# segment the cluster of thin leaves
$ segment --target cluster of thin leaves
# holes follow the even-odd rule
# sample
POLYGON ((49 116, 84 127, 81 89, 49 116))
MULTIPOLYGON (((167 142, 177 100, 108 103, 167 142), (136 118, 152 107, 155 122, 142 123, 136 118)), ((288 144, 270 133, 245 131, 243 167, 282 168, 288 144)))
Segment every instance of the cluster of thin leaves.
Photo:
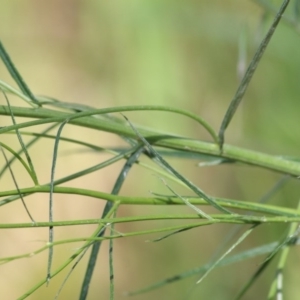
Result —
MULTIPOLYGON (((283 178, 266 197, 267 198, 280 188, 289 178, 300 176, 300 161, 273 156, 235 147, 224 143, 226 130, 244 96, 248 86, 263 54, 274 33, 289 2, 285 0, 277 12, 269 29, 258 48, 246 71, 225 115, 218 133, 200 117, 190 112, 166 106, 131 106, 97 109, 81 104, 66 103, 47 97, 39 97, 34 95, 24 81, 0 42, 0 57, 19 88, 14 88, 0 80, 0 86, 7 104, 0 107, 0 115, 10 116, 12 125, 0 128, 0 134, 13 134, 17 135, 21 150, 15 151, 4 142, 0 142, 0 146, 5 163, 0 172, 0 177, 9 170, 15 186, 14 190, 0 191, 0 206, 9 204, 17 200, 21 200, 31 222, 12 224, 0 224, 0 228, 49 227, 49 242, 43 247, 33 252, 11 257, 0 258, 1 263, 6 263, 48 250, 48 270, 44 278, 19 298, 23 300, 71 264, 71 269, 56 296, 57 299, 65 282, 87 251, 91 248, 90 256, 79 299, 87 299, 90 284, 102 240, 110 240, 110 299, 114 299, 113 239, 137 235, 145 235, 151 233, 168 232, 155 241, 159 241, 177 233, 199 227, 219 223, 244 224, 252 226, 246 230, 225 250, 208 264, 171 277, 140 290, 130 293, 132 295, 152 290, 199 273, 198 284, 213 270, 218 267, 231 264, 260 255, 267 256, 235 299, 240 299, 274 258, 279 255, 278 271, 269 292, 268 300, 280 295, 282 286, 282 270, 286 263, 289 246, 296 244, 298 232, 297 224, 300 220, 300 210, 273 206, 263 203, 256 203, 211 197, 185 177, 167 162, 166 157, 171 156, 189 158, 200 157, 208 165, 226 163, 240 163, 249 164, 284 174, 283 178), (212 142, 194 140, 172 134, 168 135, 132 124, 126 117, 122 118, 113 117, 111 113, 123 113, 127 111, 159 111, 180 114, 195 121, 210 134, 212 142), (106 205, 99 219, 66 221, 53 221, 53 193, 75 194, 107 200, 106 205), (139 161, 141 155, 146 156, 158 166, 155 171, 170 191, 170 195, 158 195, 154 194, 150 197, 125 197, 118 194, 132 166, 138 164, 150 170, 151 166, 139 161), (98 151, 107 151, 112 154, 112 158, 86 169, 59 179, 54 177, 59 146, 62 141, 79 145, 98 151), (247 238, 250 233, 262 223, 281 223, 290 221, 290 229, 282 240, 228 256, 234 248, 247 238), (64 186, 60 185, 85 176, 115 163, 121 160, 125 161, 111 193, 64 186), (91 128, 116 134, 125 140, 128 147, 113 149, 102 148, 92 143, 88 143, 62 136, 63 129, 68 124, 91 128), (185 205, 191 208, 192 214, 135 216, 120 218, 116 217, 117 208, 122 204, 185 205), (29 151, 32 145, 45 139, 54 139, 54 145, 50 183, 40 185, 29 151), (188 225, 180 225, 145 231, 139 231, 121 234, 113 230, 114 224, 161 219, 196 220, 188 225), (81 224, 98 224, 97 229, 88 237, 58 241, 54 240, 53 232, 56 226, 69 226, 81 224), (26 198, 35 193, 47 193, 49 197, 49 219, 44 222, 36 222, 26 206, 26 198), (56 269, 51 268, 55 245, 78 242, 84 243, 72 256, 56 269), (32 187, 19 188, 11 167, 14 161, 20 162, 32 180, 32 187), (184 198, 168 185, 166 179, 182 185, 195 194, 184 198), (10 104, 8 94, 13 94, 26 102, 29 107, 15 107, 10 104), (50 124, 47 129, 39 133, 24 130, 42 124, 50 124), (200 206, 209 205, 217 210, 219 214, 207 214, 200 206), (23 117, 32 119, 26 122, 17 123, 15 117, 23 117), (23 135, 32 135, 32 139, 28 144, 23 141, 23 135), (110 235, 105 235, 107 227, 111 228, 110 235), (238 209, 242 213, 233 213, 231 209, 238 209), (13 157, 8 159, 7 152, 13 157), (56 134, 50 134, 56 129, 56 134)), ((272 8, 266 6, 264 1, 257 1, 267 9, 272 12, 272 8)))

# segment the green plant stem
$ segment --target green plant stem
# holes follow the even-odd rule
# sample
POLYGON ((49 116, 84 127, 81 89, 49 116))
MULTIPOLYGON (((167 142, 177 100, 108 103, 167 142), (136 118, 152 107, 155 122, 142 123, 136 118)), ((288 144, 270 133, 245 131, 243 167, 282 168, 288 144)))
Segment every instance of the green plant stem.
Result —
POLYGON ((7 166, 8 166, 9 172, 10 170, 11 177, 14 183, 16 190, 17 190, 22 203, 28 216, 34 224, 34 222, 35 222, 25 202, 21 193, 20 193, 18 184, 15 176, 13 171, 12 170, 7 157, 5 153, 5 152, 1 146, 0 145, 0 149, 2 153, 7 166))
MULTIPOLYGON (((11 148, 5 144, 4 145, 1 141, 0 143, 0 146, 4 148, 10 152, 12 154, 15 159, 19 160, 19 161, 23 166, 27 172, 30 176, 34 183, 36 183, 34 179, 34 174, 33 176, 32 172, 26 163, 18 153, 16 152, 11 148)), ((5 168, 7 168, 8 165, 10 165, 9 160, 7 164, 5 164, 5 168)), ((1 175, 0 173, 0 179, 1 177, 2 173, 1 175)))
MULTIPOLYGON (((147 230, 116 234, 117 235, 99 236, 94 234, 90 237, 81 237, 69 239, 58 240, 52 243, 48 243, 44 246, 35 251, 15 256, 0 258, 0 263, 6 263, 14 260, 33 256, 38 254, 48 249, 48 248, 60 245, 82 242, 87 242, 89 243, 79 249, 87 248, 92 244, 96 242, 101 242, 105 240, 137 236, 141 236, 149 234, 154 234, 171 231, 175 231, 178 233, 188 230, 203 226, 206 226, 214 224, 251 224, 255 225, 260 223, 254 220, 249 221, 245 221, 241 219, 234 219, 224 218, 223 220, 219 220, 205 221, 198 222, 185 225, 178 225, 147 230)), ((157 242, 163 239, 157 239, 151 242, 157 242)), ((107 225, 101 222, 101 223, 102 227, 103 226, 107 225)))
MULTIPOLYGON (((22 160, 21 163, 23 164, 25 163, 24 167, 25 165, 26 170, 29 170, 30 173, 29 173, 36 185, 38 185, 38 180, 36 183, 34 180, 34 174, 32 174, 30 169, 22 159, 20 156, 20 154, 22 154, 24 152, 22 148, 17 152, 12 152, 13 155, 8 162, 8 164, 3 167, 0 171, 0 179, 4 173, 13 162, 17 159, 22 160)), ((21 132, 22 135, 27 135, 34 136, 34 137, 30 142, 25 145, 26 149, 28 149, 34 144, 42 137, 48 136, 46 133, 53 129, 56 125, 55 123, 54 125, 52 125, 41 133, 39 134, 32 133, 28 134, 27 132, 21 132)), ((16 134, 13 132, 11 132, 12 135, 16 134)), ((55 138, 55 136, 52 137, 55 138)))
MULTIPOLYGON (((130 197, 110 194, 98 191, 69 187, 54 186, 54 193, 81 195, 114 202, 120 201, 121 204, 151 205, 185 205, 180 198, 176 197, 130 197)), ((259 212, 267 214, 296 217, 299 216, 299 211, 296 209, 258 203, 220 198, 214 198, 219 204, 225 207, 240 209, 248 211, 259 212)), ((20 193, 24 195, 35 193, 50 193, 50 188, 49 184, 44 186, 36 186, 29 188, 20 189, 20 193)), ((207 205, 207 203, 204 199, 193 197, 186 197, 190 203, 197 205, 207 205)), ((4 191, 0 192, 0 197, 18 195, 18 190, 11 190, 9 191, 4 191)))
MULTIPOLYGON (((101 241, 93 244, 91 253, 86 271, 83 282, 79 298, 81 300, 86 300, 88 293, 90 284, 96 263, 98 254, 101 246, 101 241)), ((129 172, 133 165, 138 159, 140 155, 143 151, 143 147, 139 146, 132 153, 128 159, 120 172, 118 177, 112 190, 112 195, 118 195, 121 188, 129 172)), ((112 240, 109 248, 110 274, 110 297, 113 297, 114 293, 114 277, 112 264, 113 258, 112 259, 113 253, 113 249, 112 240)), ((102 213, 101 219, 106 218, 107 213, 109 212, 113 204, 112 202, 107 201, 107 202, 102 213)), ((104 227, 103 230, 99 231, 97 237, 101 237, 104 235, 105 229, 104 227)), ((111 230, 113 227, 113 223, 112 225, 111 230)), ((117 212, 115 210, 114 214, 117 212)))
MULTIPOLYGON (((289 225, 289 228, 286 236, 282 243, 280 243, 278 247, 269 255, 276 255, 276 253, 280 251, 280 255, 277 267, 276 274, 276 275, 270 288, 268 296, 268 300, 273 299, 274 299, 276 295, 278 300, 283 298, 282 292, 283 294, 282 288, 283 290, 283 270, 287 263, 287 260, 290 249, 289 245, 295 243, 295 242, 298 238, 299 234, 299 222, 294 222, 289 225)), ((298 204, 298 211, 300 208, 300 201, 298 204)))
MULTIPOLYGON (((237 223, 247 224, 260 223, 283 223, 300 222, 300 212, 298 216, 264 216, 234 215, 229 216, 220 214, 214 214, 210 215, 215 219, 211 220, 212 224, 217 223, 230 223, 228 222, 237 223)), ((188 214, 172 215, 164 215, 152 215, 127 217, 107 219, 108 218, 101 219, 101 223, 109 223, 114 224, 121 223, 138 222, 147 221, 170 220, 193 220, 202 219, 199 215, 195 214, 187 215, 188 214)), ((0 229, 33 228, 47 227, 51 226, 55 227, 66 226, 84 225, 99 224, 99 219, 86 219, 82 220, 57 221, 51 222, 36 222, 35 224, 29 223, 0 223, 0 229)))
MULTIPOLYGON (((94 242, 93 237, 94 239, 97 235, 99 231, 106 224, 98 223, 99 225, 98 227, 93 234, 90 239, 85 239, 87 242, 80 248, 70 257, 61 265, 54 271, 51 274, 51 278, 55 276, 68 266, 71 262, 85 251, 87 247, 91 245, 94 242)), ((19 296, 18 300, 26 299, 29 296, 44 284, 47 282, 47 278, 45 278, 39 282, 33 287, 28 291, 20 297, 19 296)), ((110 211, 106 214, 108 218, 112 215, 115 210, 119 205, 117 201, 112 207, 110 211)), ((45 247, 49 247, 53 245, 49 244, 45 247)))
MULTIPOLYGON (((68 117, 70 120, 95 115, 102 115, 110 113, 122 112, 127 111, 153 111, 170 112, 182 115, 190 118, 195 121, 196 121, 206 129, 212 137, 215 143, 218 143, 218 138, 216 133, 209 124, 197 115, 185 110, 173 108, 174 107, 147 105, 139 105, 135 106, 127 106, 115 107, 100 109, 94 109, 86 110, 79 112, 64 113, 56 110, 51 110, 43 108, 37 109, 29 109, 40 113, 38 118, 49 118, 43 113, 52 112, 56 112, 52 116, 56 118, 57 117, 60 119, 62 116, 61 122, 68 117)), ((30 117, 30 113, 26 112, 19 107, 13 107, 21 110, 25 117, 30 117)), ((8 107, 2 106, 5 116, 7 113, 8 107)), ((19 128, 17 125, 15 129, 19 128)), ((120 122, 114 122, 118 124, 120 122)), ((111 119, 108 121, 112 121, 111 119)))
MULTIPOLYGON (((268 169, 278 172, 295 176, 300 176, 300 162, 293 161, 277 156, 270 155, 225 144, 223 146, 223 152, 221 153, 218 144, 195 140, 173 135, 163 134, 161 132, 149 130, 136 126, 138 132, 151 143, 161 147, 182 150, 189 152, 208 154, 214 156, 227 159, 268 169)), ((41 119, 14 125, 0 128, 0 134, 14 130, 17 128, 24 128, 44 124, 61 122, 73 115, 51 110, 38 108, 34 109, 19 107, 11 107, 15 116, 23 117, 36 118, 41 119)), ((69 123, 80 126, 104 131, 127 137, 134 139, 138 138, 131 128, 125 124, 115 122, 104 119, 90 117, 86 116, 78 117, 79 112, 76 119, 70 119, 69 123)), ((107 113, 115 111, 125 111, 125 108, 102 109, 101 111, 107 113)), ((9 115, 8 107, 0 106, 0 115, 9 115)), ((89 114, 99 114, 100 110, 95 110, 89 114)))

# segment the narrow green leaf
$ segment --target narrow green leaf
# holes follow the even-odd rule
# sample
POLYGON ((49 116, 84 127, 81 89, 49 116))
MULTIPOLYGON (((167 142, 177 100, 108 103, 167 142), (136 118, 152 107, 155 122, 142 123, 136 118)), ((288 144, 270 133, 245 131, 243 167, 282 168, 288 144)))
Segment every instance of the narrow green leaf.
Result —
POLYGON ((1 145, 0 144, 0 148, 9 170, 15 186, 19 197, 20 197, 23 205, 27 213, 27 214, 31 220, 34 225, 35 222, 24 200, 23 196, 20 191, 17 181, 11 168, 8 164, 8 160, 6 155, 1 145))
POLYGON ((256 224, 244 232, 241 236, 221 257, 211 264, 211 265, 201 277, 197 282, 197 284, 201 283, 213 269, 215 269, 217 265, 219 265, 222 260, 243 241, 253 230, 256 226, 256 224))
POLYGON ((161 180, 174 195, 182 200, 184 203, 198 214, 201 216, 206 218, 207 219, 212 219, 212 218, 201 210, 191 203, 189 201, 187 198, 183 197, 177 193, 171 188, 163 178, 160 178, 161 180))
MULTIPOLYGON (((268 244, 247 250, 228 257, 220 261, 215 267, 225 266, 229 265, 262 255, 270 253, 278 245, 277 241, 272 243, 268 244)), ((151 291, 162 287, 168 284, 176 282, 198 274, 206 272, 211 267, 212 263, 204 265, 185 272, 183 273, 177 274, 173 276, 153 284, 149 286, 133 292, 129 292, 126 294, 131 296, 151 291)))
MULTIPOLYGON (((38 181, 34 166, 32 162, 31 158, 27 149, 24 143, 21 135, 18 129, 15 130, 17 136, 23 152, 24 152, 26 158, 31 171, 32 177, 35 184, 37 185, 39 184, 38 181)), ((9 109, 12 121, 15 126, 17 124, 15 120, 14 115, 11 109, 10 103, 7 97, 5 92, 2 91, 6 100, 8 109, 9 109)), ((8 164, 8 161, 7 162, 8 164)))
MULTIPOLYGON (((151 240, 146 240, 146 242, 158 242, 163 240, 167 238, 176 234, 181 233, 188 230, 196 228, 194 227, 196 226, 192 225, 189 227, 185 227, 172 232, 161 237, 151 240)), ((210 223, 211 224, 214 222, 210 223)))
MULTIPOLYGON (((29 168, 20 156, 23 152, 23 148, 22 148, 17 152, 11 152, 13 153, 13 157, 12 158, 8 160, 8 164, 3 167, 0 171, 0 179, 8 168, 8 165, 12 165, 12 164, 16 159, 20 160, 21 159, 22 160, 21 162, 24 166, 30 175, 33 180, 33 177, 29 168)), ((28 149, 34 144, 42 137, 48 136, 45 134, 57 126, 56 124, 52 125, 41 133, 40 134, 36 134, 32 133, 30 134, 36 137, 32 139, 32 140, 25 145, 25 149, 28 149)), ((26 132, 21 132, 20 134, 24 135, 28 134, 26 132)), ((3 146, 4 145, 0 142, 1 145, 3 146)), ((54 135, 53 138, 55 138, 54 135)))
MULTIPOLYGON (((269 265, 273 260, 278 253, 281 252, 281 254, 278 265, 275 278, 272 284, 269 292, 268 299, 272 299, 276 294, 278 292, 277 287, 277 280, 282 278, 282 270, 286 261, 289 249, 289 246, 294 245, 295 238, 295 231, 298 223, 292 223, 290 226, 287 237, 284 237, 283 242, 278 242, 276 246, 269 254, 251 277, 249 280, 241 290, 235 299, 236 300, 240 300, 259 277, 262 273, 269 265)), ((297 235, 299 232, 296 231, 297 235)))
MULTIPOLYGON (((33 181, 34 182, 31 170, 30 169, 26 163, 20 155, 7 145, 1 142, 0 141, 0 146, 1 146, 7 150, 12 154, 14 159, 16 159, 22 164, 29 175, 33 181)), ((9 159, 5 165, 4 165, 3 169, 9 169, 10 164, 11 166, 9 159)), ((1 171, 0 175, 0 179, 1 178, 3 174, 1 171)))
POLYGON ((249 65, 247 70, 233 98, 223 119, 219 132, 219 136, 220 148, 222 149, 224 141, 224 137, 225 131, 228 126, 240 103, 246 91, 259 62, 265 51, 276 29, 276 28, 280 21, 281 17, 289 3, 289 0, 284 0, 277 14, 274 19, 270 28, 257 50, 252 60, 249 65))
MULTIPOLYGON (((51 278, 52 278, 58 274, 77 258, 84 254, 87 250, 90 245, 94 242, 93 239, 98 234, 99 230, 105 226, 101 222, 98 227, 94 233, 91 237, 92 238, 92 242, 89 240, 80 248, 74 253, 62 264, 54 271, 51 274, 51 278)), ((21 296, 17 300, 21 300, 25 299, 35 292, 38 289, 46 283, 47 283, 47 278, 45 278, 41 280, 36 284, 29 290, 21 296)), ((115 210, 119 205, 118 201, 113 206, 111 210, 108 212, 107 217, 108 218, 112 215, 115 210)))
MULTIPOLYGON (((59 127, 55 141, 53 154, 51 172, 50 188, 49 199, 49 222, 53 222, 53 199, 54 181, 56 165, 58 149, 60 138, 61 133, 64 127, 68 121, 68 119, 66 119, 59 127)), ((48 259, 47 276, 47 283, 48 285, 51 278, 51 269, 53 257, 53 247, 49 247, 48 259)), ((49 226, 49 243, 53 243, 54 230, 53 226, 49 226)))
MULTIPOLYGON (((208 196, 199 188, 174 169, 171 165, 164 160, 161 156, 150 144, 137 130, 127 118, 125 116, 125 118, 129 123, 131 127, 136 134, 143 143, 149 150, 151 154, 153 154, 154 158, 157 158, 158 162, 164 167, 171 173, 183 182, 193 191, 199 196, 201 197, 212 206, 219 210, 220 211, 230 214, 232 213, 228 210, 219 205, 216 201, 208 196)), ((201 211, 201 215, 209 219, 211 219, 209 216, 201 211)))
MULTIPOLYGON (((242 298, 255 281, 257 280, 262 273, 269 265, 274 257, 274 255, 272 258, 266 261, 264 261, 264 263, 260 265, 253 275, 251 276, 250 280, 246 283, 238 294, 234 299, 234 300, 238 300, 242 299, 242 298)), ((278 244, 277 244, 272 251, 277 247, 278 247, 278 244)))
MULTIPOLYGON (((96 242, 98 243, 94 243, 92 249, 88 264, 82 285, 79 300, 86 300, 88 292, 93 273, 95 267, 98 254, 99 250, 100 250, 101 242, 96 242)), ((116 181, 112 191, 112 195, 117 195, 119 192, 132 166, 136 162, 143 151, 143 146, 138 146, 134 151, 125 164, 120 173, 116 181)), ((112 202, 107 202, 104 208, 101 218, 105 218, 108 212, 111 208, 113 204, 112 202)), ((105 230, 98 231, 97 237, 100 237, 104 235, 105 230)))
POLYGON ((14 95, 22 99, 23 100, 28 104, 34 107, 36 107, 36 106, 29 97, 22 93, 21 91, 14 88, 5 82, 4 83, 1 79, 0 81, 0 88, 7 93, 13 94, 14 95))
POLYGON ((10 74, 17 84, 23 93, 31 99, 33 103, 38 104, 36 105, 40 106, 39 102, 37 101, 35 97, 30 90, 26 84, 16 68, 10 58, 3 45, 1 41, 0 42, 0 56, 2 60, 10 74))

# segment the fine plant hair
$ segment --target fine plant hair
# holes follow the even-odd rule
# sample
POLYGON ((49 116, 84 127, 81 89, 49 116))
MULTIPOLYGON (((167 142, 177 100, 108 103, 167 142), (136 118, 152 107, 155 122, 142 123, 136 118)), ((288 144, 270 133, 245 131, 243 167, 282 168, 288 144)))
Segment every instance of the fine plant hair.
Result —
MULTIPOLYGON (((81 103, 67 103, 45 96, 37 96, 28 86, 10 57, 8 49, 0 42, 0 56, 4 65, 16 84, 18 88, 13 87, 0 79, 0 86, 3 102, 0 108, 0 115, 7 117, 11 124, 0 128, 1 139, 0 145, 3 162, 0 171, 0 178, 7 173, 12 180, 14 188, 10 190, 1 185, 0 196, 0 206, 8 206, 20 201, 28 218, 28 223, 0 223, 0 229, 41 228, 49 228, 49 238, 46 244, 32 252, 19 255, 0 258, 2 264, 24 259, 44 252, 48 252, 47 271, 37 283, 26 291, 20 291, 20 299, 25 299, 33 295, 42 286, 51 285, 51 281, 62 271, 68 271, 61 283, 54 298, 58 299, 63 288, 78 265, 84 263, 83 258, 88 258, 78 299, 88 299, 89 292, 93 285, 91 281, 100 255, 107 256, 109 267, 109 287, 110 299, 115 299, 115 282, 114 243, 115 239, 124 239, 134 236, 163 235, 148 241, 157 242, 190 230, 215 224, 230 224, 235 225, 206 264, 170 277, 126 293, 132 296, 152 291, 196 275, 195 285, 204 283, 211 272, 217 272, 221 266, 227 266, 254 258, 261 258, 260 262, 253 273, 232 299, 241 299, 273 262, 278 264, 270 282, 268 295, 260 299, 281 299, 284 276, 283 270, 287 265, 290 247, 298 244, 300 213, 299 207, 292 208, 268 204, 267 201, 288 181, 297 180, 300 175, 300 165, 299 158, 277 156, 231 145, 226 142, 227 129, 239 108, 249 85, 278 27, 283 22, 299 31, 299 25, 293 18, 283 15, 290 1, 284 0, 279 8, 266 1, 255 0, 255 2, 272 15, 273 20, 257 48, 229 104, 218 131, 200 116, 191 112, 170 106, 144 105, 121 106, 104 108, 94 108, 81 103), (282 178, 258 201, 226 199, 209 195, 206 191, 194 183, 168 161, 170 157, 189 160, 199 157, 203 160, 201 166, 241 165, 265 169, 271 172, 282 174, 282 178), (193 139, 171 133, 165 133, 133 123, 126 113, 139 111, 167 113, 182 116, 193 121, 211 137, 210 141, 193 139), (104 208, 97 219, 69 220, 56 221, 54 217, 56 213, 53 198, 57 194, 63 194, 94 198, 105 202, 104 208), (105 161, 58 179, 56 177, 56 169, 59 164, 60 146, 64 142, 83 147, 101 154, 108 153, 112 156, 105 161), (121 189, 132 169, 136 166, 140 166, 154 173, 160 183, 165 187, 169 194, 160 194, 153 192, 147 198, 138 195, 124 196, 121 189), (117 175, 111 193, 66 185, 73 180, 83 178, 97 171, 103 170, 122 161, 122 166, 117 175), (263 224, 275 224, 288 224, 287 232, 275 241, 239 251, 235 248, 241 244, 263 224), (125 146, 115 147, 107 147, 95 142, 86 142, 78 138, 71 138, 64 134, 65 128, 75 126, 118 135, 125 146), (37 173, 31 150, 32 146, 49 140, 53 142, 49 182, 42 184, 37 173), (133 215, 126 217, 118 217, 118 209, 123 205, 140 206, 148 205, 157 206, 186 206, 190 213, 172 214, 133 215), (190 221, 179 225, 173 225, 141 231, 137 226, 135 231, 121 233, 115 228, 116 224, 131 223, 162 220, 166 222, 173 220, 190 221), (62 226, 90 225, 95 224, 96 228, 88 237, 56 240, 55 229, 62 226), (42 193, 47 194, 49 201, 48 220, 39 221, 38 216, 32 215, 27 205, 33 195, 42 193), (58 268, 53 262, 58 245, 64 245, 74 243, 82 243, 58 268), (32 182, 31 186, 23 187, 18 182, 18 174, 14 173, 14 167, 17 163, 21 165, 32 182), (5 138, 9 135, 16 136, 19 145, 18 149, 13 149, 5 138), (109 254, 104 253, 101 246, 104 242, 109 244, 109 254), (22 107, 13 105, 15 97, 24 102, 22 107), (182 195, 171 183, 185 189, 187 194, 182 195), (41 131, 39 125, 45 125, 41 131)), ((295 1, 294 7, 300 7, 299 1, 295 1)))

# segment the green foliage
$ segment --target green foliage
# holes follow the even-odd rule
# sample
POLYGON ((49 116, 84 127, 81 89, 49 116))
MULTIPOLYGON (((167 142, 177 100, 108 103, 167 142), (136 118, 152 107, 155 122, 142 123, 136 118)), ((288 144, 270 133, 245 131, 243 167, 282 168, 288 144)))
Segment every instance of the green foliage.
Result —
MULTIPOLYGON (((214 130, 214 126, 195 113, 178 108, 162 105, 146 105, 116 106, 105 108, 95 108, 87 105, 60 101, 50 97, 34 95, 18 71, 4 46, 0 42, 0 56, 6 68, 19 88, 15 88, 0 80, 0 88, 6 102, 0 108, 0 115, 10 118, 10 123, 0 128, 1 140, 0 145, 4 159, 3 167, 0 171, 0 177, 10 174, 14 185, 12 189, 2 185, 0 192, 0 209, 15 205, 22 201, 28 220, 15 223, 5 222, 0 224, 0 230, 30 228, 34 230, 49 228, 49 236, 46 245, 29 252, 0 258, 2 265, 48 252, 47 270, 42 278, 17 299, 23 299, 34 296, 38 289, 46 285, 51 285, 56 278, 60 278, 56 300, 78 265, 87 264, 78 299, 88 299, 89 292, 95 284, 92 280, 99 255, 107 257, 100 251, 104 242, 109 240, 109 283, 110 299, 115 299, 115 263, 113 258, 116 240, 150 235, 155 237, 149 241, 154 244, 194 229, 210 230, 211 226, 223 225, 229 237, 218 242, 219 247, 214 257, 203 265, 152 284, 147 287, 127 293, 130 295, 140 295, 196 275, 195 286, 203 285, 213 273, 218 273, 220 266, 228 266, 228 274, 234 271, 233 263, 241 263, 256 258, 260 262, 251 272, 247 272, 248 281, 241 287, 221 299, 242 299, 266 270, 270 270, 272 278, 268 277, 269 293, 260 295, 260 299, 273 299, 280 297, 282 292, 283 269, 287 266, 289 249, 296 244, 300 219, 299 208, 291 208, 287 205, 265 203, 288 183, 297 185, 300 172, 300 157, 274 155, 232 145, 225 140, 225 134, 242 101, 256 71, 263 60, 263 56, 281 20, 298 30, 299 1, 294 1, 293 12, 283 16, 290 1, 285 0, 279 9, 266 1, 256 1, 264 10, 265 15, 272 16, 273 20, 249 64, 225 113, 218 133, 214 130), (174 160, 201 160, 200 167, 210 167, 231 169, 241 165, 250 173, 253 166, 281 176, 270 191, 258 201, 254 199, 239 200, 212 196, 201 188, 170 162, 174 160), (149 116, 155 112, 186 118, 195 123, 195 129, 206 133, 210 141, 197 139, 136 124, 126 113, 146 112, 149 116), (96 218, 86 218, 78 220, 56 220, 55 196, 61 194, 77 197, 96 199, 105 202, 103 212, 96 218), (89 167, 85 165, 74 173, 69 172, 61 178, 56 177, 57 169, 62 163, 63 156, 60 151, 62 142, 81 147, 90 154, 103 154, 104 160, 89 167), (121 190, 136 166, 153 173, 159 178, 168 194, 151 192, 151 196, 123 195, 121 190), (111 193, 83 187, 80 183, 100 171, 104 172, 114 166, 116 176, 111 193), (85 141, 81 136, 71 137, 66 129, 71 127, 75 132, 78 128, 117 135, 121 139, 118 147, 108 146, 96 140, 85 141), (275 240, 271 243, 265 238, 259 247, 245 242, 267 224, 282 226, 287 233, 276 233, 275 240), (144 208, 145 204, 152 207, 180 207, 180 212, 140 213, 118 218, 117 213, 126 205, 144 208), (69 226, 71 231, 79 225, 94 225, 92 233, 88 236, 58 239, 55 235, 59 228, 69 226), (37 171, 36 159, 45 152, 49 141, 54 145, 50 160, 44 166, 49 169, 50 180, 44 184, 37 171), (48 219, 32 214, 28 203, 37 195, 48 195, 48 219), (54 263, 59 245, 79 244, 70 256, 54 263), (18 182, 18 172, 13 171, 16 164, 21 164, 23 177, 31 179, 26 188, 18 182), (135 230, 119 233, 117 225, 128 225, 135 230), (17 146, 11 148, 9 137, 17 137, 17 146), (31 149, 36 145, 42 145, 43 149, 39 154, 31 149), (144 229, 138 225, 147 222, 152 225, 151 229, 144 229), (14 100, 22 101, 22 106, 13 105, 14 100), (90 249, 89 261, 84 259, 90 249), (246 250, 239 249, 245 244, 246 250), (236 226, 231 230, 228 225, 236 226), (59 277, 62 272, 64 277, 59 277)), ((245 60, 246 29, 243 33, 240 59, 245 60)), ((142 177, 134 176, 135 187, 142 185, 142 177)), ((80 160, 80 153, 76 153, 76 163, 80 160)), ((216 179, 213 185, 223 184, 216 179)), ((266 191, 268 185, 262 182, 266 191)), ((212 233, 207 231, 210 238, 212 233)))

